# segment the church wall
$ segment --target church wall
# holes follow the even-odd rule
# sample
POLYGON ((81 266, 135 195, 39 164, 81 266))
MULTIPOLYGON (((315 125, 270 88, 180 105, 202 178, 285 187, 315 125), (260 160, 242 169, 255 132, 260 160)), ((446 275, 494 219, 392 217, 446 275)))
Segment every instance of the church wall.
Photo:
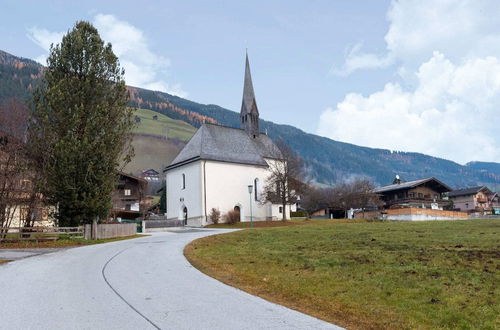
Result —
MULTIPOLYGON (((260 195, 266 183, 266 179, 269 174, 267 168, 263 167, 241 164, 228 163, 212 161, 207 161, 205 166, 207 193, 207 212, 209 215, 211 208, 218 208, 222 215, 235 208, 234 207, 239 205, 241 214, 241 221, 250 221, 250 198, 248 190, 248 185, 254 185, 254 179, 258 177, 258 194, 260 195)), ((260 221, 271 220, 272 214, 272 206, 268 203, 263 204, 255 200, 254 191, 253 189, 251 198, 253 219, 255 221, 260 221)))
POLYGON ((188 215, 188 221, 187 225, 194 226, 200 226, 202 217, 204 216, 203 212, 202 195, 202 182, 201 161, 197 161, 168 171, 166 174, 167 198, 167 219, 183 219, 183 212, 182 212, 184 205, 187 209, 188 215), (185 174, 185 188, 183 188, 182 180, 182 174, 185 174))

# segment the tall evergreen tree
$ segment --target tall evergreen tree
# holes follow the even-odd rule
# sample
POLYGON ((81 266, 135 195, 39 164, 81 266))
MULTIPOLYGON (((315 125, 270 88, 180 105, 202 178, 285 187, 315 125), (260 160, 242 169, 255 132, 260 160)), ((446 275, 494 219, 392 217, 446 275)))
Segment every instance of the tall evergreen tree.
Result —
POLYGON ((115 184, 117 168, 130 160, 133 151, 130 142, 130 133, 132 126, 132 110, 126 107, 129 97, 123 77, 124 72, 112 50, 111 44, 105 44, 99 35, 97 29, 87 22, 81 20, 63 38, 61 43, 51 47, 42 84, 33 94, 34 111, 30 129, 30 148, 44 177, 43 188, 44 193, 57 208, 55 216, 60 226, 73 226, 90 222, 98 216, 102 218, 106 217, 111 207, 111 193, 115 184))

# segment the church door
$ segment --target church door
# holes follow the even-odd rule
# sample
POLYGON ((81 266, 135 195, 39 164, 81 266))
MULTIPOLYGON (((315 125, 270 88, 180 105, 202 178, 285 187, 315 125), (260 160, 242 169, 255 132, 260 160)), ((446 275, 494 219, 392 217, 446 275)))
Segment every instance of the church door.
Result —
POLYGON ((237 212, 238 216, 238 220, 240 223, 241 219, 241 211, 239 206, 238 205, 234 207, 234 211, 237 212))
POLYGON ((183 215, 184 225, 187 225, 188 213, 187 207, 184 207, 183 211, 183 215))

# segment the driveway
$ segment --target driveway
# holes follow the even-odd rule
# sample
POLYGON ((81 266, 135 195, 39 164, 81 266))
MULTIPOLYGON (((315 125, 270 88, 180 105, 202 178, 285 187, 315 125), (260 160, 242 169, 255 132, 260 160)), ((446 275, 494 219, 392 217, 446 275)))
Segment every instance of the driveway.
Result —
POLYGON ((69 249, 23 259, 0 265, 0 329, 215 329, 339 329, 333 325, 251 295, 222 283, 205 275, 190 265, 183 255, 183 247, 193 239, 228 231, 211 229, 187 229, 178 231, 156 233, 148 237, 69 249))

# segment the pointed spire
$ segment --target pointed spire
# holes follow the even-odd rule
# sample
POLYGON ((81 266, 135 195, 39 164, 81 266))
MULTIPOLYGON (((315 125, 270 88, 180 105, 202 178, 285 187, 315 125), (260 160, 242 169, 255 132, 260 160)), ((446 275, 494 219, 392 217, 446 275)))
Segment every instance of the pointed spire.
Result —
POLYGON ((259 113, 256 102, 251 75, 249 61, 248 56, 248 52, 246 52, 246 61, 244 83, 242 105, 240 114, 241 122, 241 128, 246 130, 249 135, 254 137, 258 136, 259 132, 259 113))
POLYGON ((244 82, 243 96, 242 109, 241 111, 247 113, 256 112, 258 115, 258 109, 256 103, 255 95, 253 87, 249 62, 248 53, 246 55, 246 62, 244 82))

